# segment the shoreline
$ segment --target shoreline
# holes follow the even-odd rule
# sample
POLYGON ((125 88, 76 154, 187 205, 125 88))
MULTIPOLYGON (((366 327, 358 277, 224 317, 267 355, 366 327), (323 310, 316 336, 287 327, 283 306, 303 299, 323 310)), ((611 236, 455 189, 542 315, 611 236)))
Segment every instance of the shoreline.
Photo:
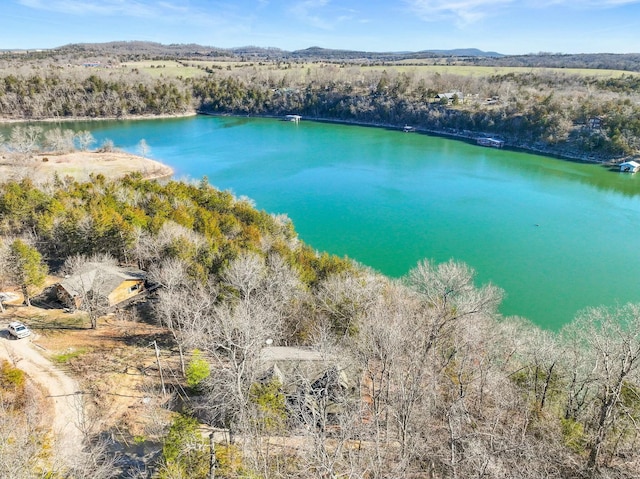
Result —
POLYGON ((199 114, 196 110, 188 111, 188 112, 171 114, 151 115, 130 115, 122 116, 100 117, 54 117, 31 119, 0 118, 0 125, 4 124, 23 123, 45 123, 49 122, 54 123, 105 121, 130 121, 149 120, 162 119, 185 118, 195 116, 199 114))
MULTIPOLYGON (((282 115, 218 113, 194 110, 182 113, 155 115, 139 115, 108 117, 76 117, 28 119, 12 119, 0 118, 0 124, 27 123, 43 123, 48 122, 63 123, 67 122, 120 121, 131 121, 165 119, 186 118, 199 115, 223 117, 241 117, 275 119, 283 120, 282 115)), ((507 142, 503 150, 514 151, 535 154, 562 160, 602 165, 607 166, 616 165, 633 157, 627 156, 608 158, 599 158, 587 153, 570 152, 560 149, 555 149, 551 147, 538 147, 524 143, 507 142)), ((414 127, 412 132, 462 141, 475 145, 477 138, 487 136, 501 136, 482 132, 476 132, 468 130, 457 130, 447 129, 441 130, 418 127, 414 127)), ((333 124, 387 129, 397 131, 402 131, 404 125, 400 125, 352 120, 345 120, 316 117, 303 117, 302 120, 333 124)))
MULTIPOLYGON (((538 148, 532 145, 520 144, 506 144, 503 150, 529 153, 553 158, 565 161, 604 165, 616 165, 632 157, 627 156, 621 157, 599 159, 587 154, 571 154, 563 151, 550 148, 538 148)), ((467 130, 458 131, 454 130, 437 130, 418 127, 414 127, 413 133, 417 133, 462 141, 475 145, 477 138, 487 136, 501 136, 480 132, 474 132, 467 130)), ((404 125, 366 122, 354 120, 344 120, 302 116, 300 120, 305 120, 324 123, 375 128, 382 128, 397 131, 402 131, 404 125)), ((275 119, 283 120, 284 116, 270 115, 241 115, 229 113, 213 113, 198 111, 195 113, 207 116, 230 117, 241 117, 275 119)))
POLYGON ((0 181, 7 179, 19 180, 25 178, 29 178, 37 182, 44 182, 52 180, 56 175, 61 178, 69 177, 77 181, 89 181, 92 176, 102 175, 110 179, 117 179, 133 173, 140 173, 145 180, 161 180, 171 178, 175 172, 173 168, 159 161, 122 151, 103 152, 95 151, 78 151, 64 154, 42 153, 36 154, 28 161, 0 160, 0 181))

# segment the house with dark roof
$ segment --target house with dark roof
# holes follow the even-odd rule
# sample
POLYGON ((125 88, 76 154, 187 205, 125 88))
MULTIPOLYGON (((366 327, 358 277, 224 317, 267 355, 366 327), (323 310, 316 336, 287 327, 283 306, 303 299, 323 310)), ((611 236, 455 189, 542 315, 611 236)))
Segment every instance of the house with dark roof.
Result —
POLYGON ((87 263, 82 269, 75 274, 65 279, 56 285, 56 294, 59 300, 67 307, 74 309, 82 309, 82 299, 89 297, 100 302, 104 307, 112 307, 130 299, 141 293, 145 289, 146 273, 138 269, 126 268, 100 263, 87 263))
POLYGON ((356 384, 354 380, 358 374, 351 368, 346 368, 333 356, 324 354, 318 351, 293 347, 266 347, 261 351, 260 360, 263 369, 258 381, 262 383, 267 383, 275 380, 279 383, 287 401, 288 408, 293 415, 300 415, 308 417, 323 417, 331 424, 335 415, 342 411, 344 403, 349 397, 353 398, 357 392, 356 384))

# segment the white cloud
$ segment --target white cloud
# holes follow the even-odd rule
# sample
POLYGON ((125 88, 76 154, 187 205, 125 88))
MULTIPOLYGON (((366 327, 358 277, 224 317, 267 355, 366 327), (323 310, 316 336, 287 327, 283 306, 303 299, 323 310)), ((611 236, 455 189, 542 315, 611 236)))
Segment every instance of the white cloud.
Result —
POLYGON ((496 11, 496 7, 503 6, 512 3, 513 0, 460 0, 456 1, 438 0, 404 0, 410 10, 416 14, 422 19, 428 21, 440 21, 447 18, 452 18, 456 20, 458 24, 463 25, 475 22, 496 11))
POLYGON ((19 0, 19 3, 26 7, 43 10, 75 15, 121 15, 139 17, 145 17, 156 16, 164 11, 163 2, 155 5, 139 1, 119 0, 88 1, 78 0, 19 0))
POLYGON ((301 0, 289 8, 289 12, 300 22, 313 27, 324 30, 334 30, 338 24, 350 22, 357 23, 368 22, 368 18, 359 18, 359 11, 349 7, 343 3, 336 5, 331 3, 331 0, 301 0))
POLYGON ((298 20, 317 28, 328 30, 332 28, 331 23, 320 16, 317 12, 329 4, 329 0, 304 0, 293 5, 290 10, 298 20))
POLYGON ((453 19, 460 26, 468 25, 489 16, 493 16, 501 13, 501 9, 508 7, 524 7, 540 9, 558 7, 564 7, 582 9, 595 9, 612 8, 634 4, 640 4, 640 0, 527 0, 523 2, 515 0, 403 0, 409 9, 423 20, 428 21, 440 21, 444 19, 453 19))
MULTIPOLYGON (((227 26, 232 27, 236 31, 242 31, 252 14, 239 14, 237 10, 232 3, 224 2, 216 3, 215 8, 202 9, 191 5, 187 2, 180 2, 168 0, 18 0, 24 7, 70 15, 93 17, 123 17, 146 19, 176 25, 185 25, 221 28, 227 26)), ((262 5, 264 0, 258 0, 262 5)))
POLYGON ((537 7, 560 6, 594 9, 607 8, 636 4, 640 3, 640 0, 540 0, 536 2, 531 2, 532 5, 537 7))
POLYGON ((299 2, 292 6, 289 10, 300 22, 322 30, 333 30, 337 24, 356 20, 357 11, 349 8, 342 4, 333 8, 330 0, 305 0, 299 2))

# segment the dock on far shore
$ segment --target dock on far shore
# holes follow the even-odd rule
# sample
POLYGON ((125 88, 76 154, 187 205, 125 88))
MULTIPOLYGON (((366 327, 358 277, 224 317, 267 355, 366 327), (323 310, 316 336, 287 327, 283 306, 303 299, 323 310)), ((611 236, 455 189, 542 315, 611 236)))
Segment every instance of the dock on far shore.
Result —
POLYGON ((482 137, 476 139, 477 144, 483 146, 491 147, 496 148, 503 148, 505 143, 503 140, 495 139, 497 138, 486 137, 482 137))

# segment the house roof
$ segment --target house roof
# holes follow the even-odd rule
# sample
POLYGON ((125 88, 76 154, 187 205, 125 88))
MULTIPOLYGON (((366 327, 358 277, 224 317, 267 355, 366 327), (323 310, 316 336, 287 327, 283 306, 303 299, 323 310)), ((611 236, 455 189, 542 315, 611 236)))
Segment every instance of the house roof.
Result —
POLYGON ((640 163, 637 162, 633 160, 631 160, 620 164, 621 167, 626 166, 631 166, 635 168, 636 168, 640 167, 640 163))
POLYGON ((62 288, 73 297, 77 296, 84 292, 97 290, 102 295, 107 296, 116 289, 119 285, 128 280, 144 280, 147 274, 142 270, 122 268, 106 264, 98 263, 87 263, 78 273, 73 275, 59 283, 62 288))
POLYGON ((462 92, 457 91, 454 91, 450 92, 440 93, 436 95, 436 98, 441 98, 445 97, 451 100, 454 96, 458 96, 459 100, 463 98, 463 96, 462 92))
POLYGON ((264 368, 259 381, 266 381, 276 378, 282 383, 284 390, 288 393, 292 393, 301 386, 313 384, 323 379, 329 371, 333 371, 338 375, 340 383, 346 386, 349 382, 345 369, 340 366, 336 357, 312 350, 292 347, 265 347, 260 354, 260 360, 264 368))

